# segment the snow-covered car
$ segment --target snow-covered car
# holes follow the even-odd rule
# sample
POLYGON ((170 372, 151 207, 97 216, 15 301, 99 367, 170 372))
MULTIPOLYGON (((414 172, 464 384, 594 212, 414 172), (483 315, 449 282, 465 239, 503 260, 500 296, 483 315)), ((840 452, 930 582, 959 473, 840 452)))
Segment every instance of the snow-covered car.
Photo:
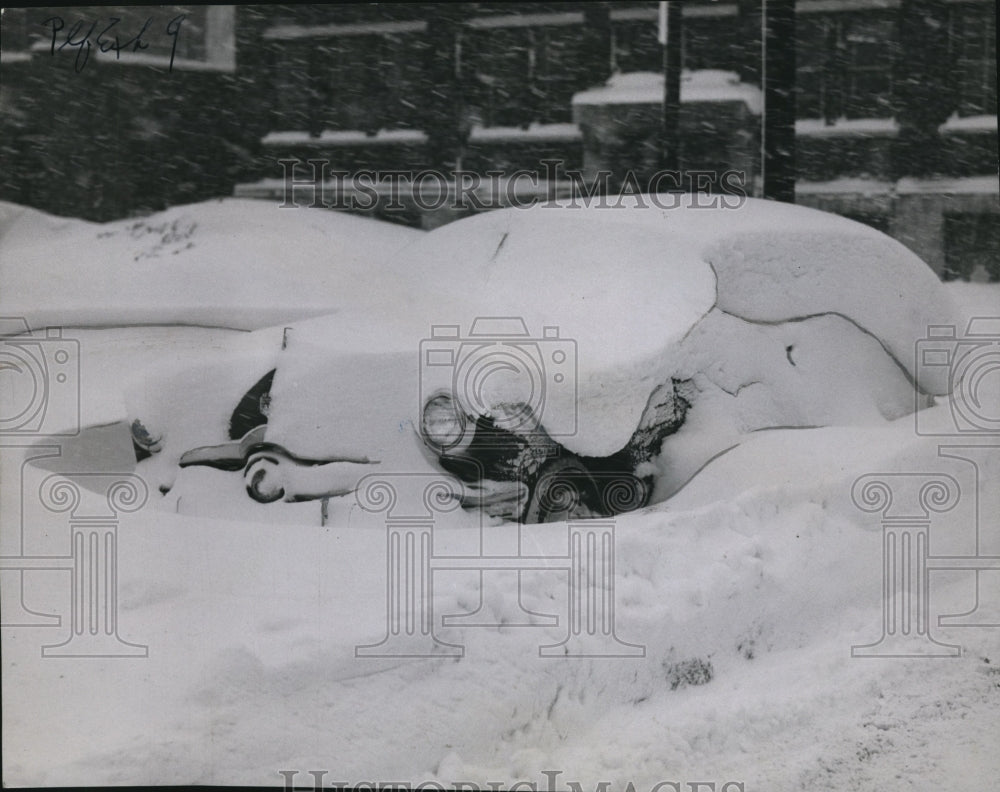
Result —
POLYGON ((463 506, 483 508, 494 516, 529 522, 618 513, 672 496, 710 461, 754 432, 775 428, 878 423, 904 416, 948 391, 946 372, 915 365, 914 348, 930 326, 955 323, 955 310, 934 273, 903 245, 867 226, 816 210, 752 199, 738 208, 709 207, 703 196, 669 196, 669 210, 640 196, 616 206, 553 204, 491 212, 454 222, 421 237, 391 264, 343 274, 343 308, 330 315, 249 334, 225 349, 139 379, 129 393, 130 419, 140 470, 163 493, 171 492, 180 471, 208 467, 242 473, 248 496, 262 503, 349 495, 369 472, 446 471, 465 482, 463 506))
POLYGON ((361 216, 312 208, 278 210, 270 201, 222 198, 194 204, 180 205, 148 216, 98 223, 50 215, 33 208, 0 201, 0 317, 23 317, 32 328, 59 325, 76 327, 175 324, 255 330, 286 320, 328 314, 340 306, 337 280, 352 272, 360 273, 391 258, 425 232, 361 216))

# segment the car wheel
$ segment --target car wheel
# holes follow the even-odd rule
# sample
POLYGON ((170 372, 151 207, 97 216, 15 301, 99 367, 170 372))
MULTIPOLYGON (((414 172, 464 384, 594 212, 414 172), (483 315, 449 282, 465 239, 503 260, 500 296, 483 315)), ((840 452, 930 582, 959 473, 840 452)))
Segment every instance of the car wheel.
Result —
POLYGON ((244 471, 244 480, 247 492, 255 501, 262 503, 271 503, 282 499, 285 495, 285 472, 283 466, 290 464, 290 460, 272 451, 254 453, 248 458, 244 471))

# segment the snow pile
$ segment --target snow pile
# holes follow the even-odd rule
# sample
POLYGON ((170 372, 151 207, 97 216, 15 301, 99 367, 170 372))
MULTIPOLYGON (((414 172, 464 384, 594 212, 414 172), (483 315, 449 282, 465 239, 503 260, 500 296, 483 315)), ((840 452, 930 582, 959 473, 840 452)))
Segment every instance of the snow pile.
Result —
MULTIPOLYGON (((386 634, 386 515, 366 512, 353 502, 337 504, 325 527, 281 522, 268 526, 228 519, 144 511, 121 518, 119 631, 124 640, 149 645, 149 658, 41 659, 37 645, 63 641, 64 628, 4 628, 4 763, 9 784, 282 784, 281 770, 297 770, 296 785, 312 785, 311 771, 328 770, 325 783, 438 782, 444 785, 532 782, 547 790, 545 771, 558 773, 555 789, 575 780, 588 790, 607 780, 613 790, 650 789, 660 781, 742 781, 747 789, 936 788, 958 783, 985 787, 1000 769, 988 738, 995 730, 997 630, 937 627, 937 615, 967 611, 976 601, 972 573, 932 578, 932 623, 936 639, 965 646, 965 657, 949 659, 851 659, 851 646, 876 641, 881 633, 881 535, 877 515, 864 515, 850 503, 851 482, 870 471, 949 470, 969 493, 976 487, 975 470, 949 467, 931 440, 914 436, 911 418, 878 427, 763 432, 712 464, 670 502, 615 520, 615 634, 645 653, 629 657, 539 657, 538 647, 566 639, 566 574, 553 569, 514 573, 474 571, 479 549, 558 557, 565 524, 500 528, 481 534, 464 511, 439 516, 433 528, 434 553, 464 555, 470 569, 434 573, 434 617, 478 611, 472 624, 435 627, 440 641, 465 647, 463 657, 357 657, 356 646, 378 644, 386 634), (556 615, 558 623, 513 629, 529 612, 556 615)), ((935 517, 933 545, 942 554, 971 552, 974 504, 970 497, 952 514, 935 517)), ((67 525, 30 499, 24 504, 30 551, 65 554, 67 525)), ((57 574, 29 573, 24 596, 34 608, 67 614, 67 579, 57 574)), ((202 479, 220 501, 232 497, 219 473, 202 479)), ((1000 472, 995 459, 978 471, 983 493, 1000 472)), ((28 465, 25 491, 34 492, 43 473, 28 465)), ((992 510, 981 525, 985 536, 1000 529, 992 510)), ((19 460, 11 458, 4 486, 17 481, 19 460)), ((99 508, 96 496, 84 491, 83 513, 99 508)))
MULTIPOLYGON (((3 770, 8 785, 229 784, 295 786, 424 783, 481 790, 524 781, 522 788, 641 790, 680 788, 810 789, 990 788, 1000 771, 995 749, 998 634, 996 615, 984 611, 978 626, 942 626, 937 617, 996 606, 996 571, 973 569, 974 552, 997 554, 1000 455, 986 444, 978 467, 939 453, 939 438, 918 435, 900 397, 912 380, 936 388, 902 351, 925 336, 923 321, 967 327, 968 316, 1000 312, 993 285, 932 283, 908 253, 859 225, 801 209, 751 202, 741 210, 537 210, 486 215, 428 234, 377 289, 346 279, 341 313, 253 333, 187 328, 79 329, 82 435, 60 441, 60 456, 25 462, 48 447, 7 447, 0 459, 0 522, 3 526, 3 770), (522 315, 533 341, 550 355, 572 337, 583 380, 609 383, 604 423, 580 413, 588 442, 614 444, 659 376, 682 376, 696 402, 662 459, 705 453, 704 435, 741 444, 711 461, 667 502, 613 520, 614 573, 594 595, 610 593, 621 657, 539 656, 539 647, 564 644, 574 595, 566 559, 571 525, 481 525, 477 512, 438 514, 423 552, 441 564, 427 582, 439 651, 431 656, 359 657, 357 647, 378 645, 392 628, 387 523, 418 531, 425 523, 415 475, 435 470, 420 455, 409 418, 421 405, 422 352, 455 349, 454 336, 430 333, 430 324, 461 326, 486 311, 522 315), (395 483, 400 509, 381 513, 348 496, 321 503, 252 504, 236 474, 204 468, 132 468, 87 445, 125 415, 123 388, 145 363, 153 368, 130 387, 153 431, 170 431, 163 452, 222 440, 238 397, 275 365, 271 431, 386 454, 378 472, 395 483), (876 642, 884 630, 882 516, 860 512, 850 498, 857 477, 882 473, 947 473, 963 492, 954 510, 932 516, 930 552, 970 566, 929 573, 928 624, 937 642, 964 647, 962 657, 853 659, 851 647, 876 642), (148 647, 148 657, 42 658, 39 647, 63 643, 71 633, 71 527, 110 529, 107 499, 91 479, 97 473, 139 473, 150 492, 146 507, 117 515, 117 636, 148 647), (55 511, 37 495, 53 470, 81 485, 73 513, 55 511), (17 570, 22 555, 38 557, 61 568, 17 570), (498 556, 521 557, 533 570, 498 569, 498 556), (653 359, 655 366, 633 390, 621 383, 653 359), (18 626, 17 616, 37 625, 40 614, 61 615, 61 625, 18 626), (160 475, 177 477, 168 495, 159 495, 160 475), (802 427, 762 430, 777 417, 802 427), (964 305, 957 318, 946 303, 949 291, 964 305), (546 322, 560 327, 559 339, 543 336, 546 322)), ((927 426, 949 426, 951 404, 946 396, 919 415, 927 426)), ((155 317, 161 295, 146 293, 141 304, 155 317)), ((665 467, 660 480, 672 485, 687 477, 665 467)))
MULTIPOLYGON (((731 391, 752 383, 766 388, 770 399, 797 403, 800 414, 777 407, 746 432, 768 425, 804 425, 897 416, 911 409, 915 342, 926 335, 927 325, 954 323, 954 309, 933 273, 905 247, 861 224, 813 210, 752 200, 739 210, 701 209, 688 197, 679 207, 664 212, 649 206, 618 209, 546 206, 488 214, 442 227, 411 248, 408 261, 434 284, 434 305, 411 304, 408 320, 430 307, 423 330, 433 323, 459 325, 467 345, 475 342, 468 329, 478 316, 520 316, 537 340, 548 326, 572 343, 576 354, 575 404, 555 382, 545 381, 543 425, 571 450, 590 455, 609 454, 626 444, 654 386, 671 378, 688 379, 709 365, 728 370, 731 391), (852 389, 870 393, 870 406, 844 397, 852 389), (793 398, 793 380, 810 386, 809 398, 793 398), (814 360, 808 359, 811 349, 825 350, 814 360)), ((480 383, 479 399, 497 404, 512 396, 487 380, 480 383)), ((916 382, 927 393, 943 393, 944 383, 925 370, 916 382)), ((401 332, 398 351, 417 348, 420 337, 401 332)), ((542 339, 536 344, 553 353, 564 342, 542 339)), ((547 360, 542 373, 548 377, 563 371, 547 360)), ((340 333, 318 332, 318 322, 310 332, 328 339, 340 333)), ((427 373, 451 375, 459 365, 427 373)))
POLYGON ((0 205, 0 315, 25 317, 33 328, 53 324, 84 326, 128 324, 184 324, 251 329, 339 310, 353 287, 344 282, 361 282, 389 263, 394 254, 420 236, 422 232, 359 217, 317 209, 278 210, 275 204, 245 200, 222 199, 170 209, 147 217, 98 224, 56 217, 12 204, 0 205))
POLYGON ((713 306, 716 278, 698 254, 697 240, 672 235, 670 223, 639 223, 643 211, 541 206, 527 210, 511 209, 482 215, 441 228, 410 249, 409 263, 435 283, 437 299, 423 329, 426 348, 456 348, 455 366, 422 365, 420 388, 424 395, 452 387, 466 408, 524 401, 532 405, 545 430, 573 451, 595 455, 611 453, 624 445, 635 428, 652 388, 670 376, 665 353, 713 306), (483 370, 489 364, 524 360, 520 353, 526 346, 538 365, 523 362, 524 376, 486 376, 483 370), (495 323, 475 323, 479 317, 508 317, 523 320, 523 328, 495 323), (432 325, 459 326, 459 341, 434 335, 432 325), (487 346, 482 358, 472 357, 480 340, 487 346), (527 332, 522 338, 502 334, 527 332))
MULTIPOLYGON (((435 392, 451 392, 469 414, 494 415, 509 403, 529 403, 543 428, 570 451, 602 457, 621 449, 633 434, 654 388, 674 380, 690 407, 684 426, 666 440, 659 464, 657 498, 668 497, 716 455, 764 428, 876 424, 903 416, 930 399, 913 395, 947 392, 945 367, 915 367, 915 346, 931 325, 957 324, 952 303, 932 272, 906 248, 867 226, 810 209, 751 200, 739 210, 701 209, 688 198, 674 209, 545 206, 488 213, 442 227, 410 246, 391 277, 346 294, 339 313, 298 323, 283 333, 284 351, 273 330, 257 342, 271 351, 231 381, 247 388, 276 365, 266 437, 306 459, 377 459, 387 470, 426 469, 415 436, 423 405, 435 392)), ((161 460, 176 459, 188 449, 225 441, 223 417, 230 415, 239 396, 206 393, 211 362, 189 375, 141 372, 143 388, 171 405, 172 419, 140 401, 129 410, 153 431, 167 434, 161 460), (202 414, 197 431, 181 417, 188 411, 202 414)), ((236 370, 237 349, 218 352, 220 370, 236 370)))

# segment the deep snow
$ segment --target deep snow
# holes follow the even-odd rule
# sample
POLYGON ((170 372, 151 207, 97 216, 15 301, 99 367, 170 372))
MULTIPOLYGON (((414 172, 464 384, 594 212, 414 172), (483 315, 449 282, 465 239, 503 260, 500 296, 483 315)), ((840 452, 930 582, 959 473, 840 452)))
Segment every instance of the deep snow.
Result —
MULTIPOLYGON (((266 438, 309 458, 366 457, 405 466, 416 464, 398 427, 418 425, 424 400, 438 390, 452 390, 470 415, 522 400, 533 405, 544 429, 572 452, 602 457, 621 449, 632 435, 654 387, 673 378, 692 382, 700 397, 692 418, 699 424, 696 451, 685 431, 668 441, 686 443, 675 478, 665 483, 667 495, 716 453, 750 432, 774 426, 813 426, 895 418, 913 409, 913 384, 927 395, 945 391, 943 367, 915 367, 913 346, 930 325, 958 324, 952 304, 934 275, 908 249, 862 224, 813 210, 751 200, 736 210, 707 209, 674 196, 665 210, 639 198, 631 208, 545 206, 490 212, 447 225, 420 237, 381 272, 376 289, 345 274, 338 311, 290 326, 280 355, 272 333, 255 343, 273 349, 279 362, 266 438), (524 376, 480 376, 479 337, 486 356, 528 370, 524 376), (480 317, 513 319, 524 336, 502 344, 508 326, 480 317), (453 355, 454 365, 428 365, 422 355, 453 355)), ((223 440, 224 420, 237 399, 235 387, 214 419, 215 429, 158 415, 165 410, 183 414, 219 404, 216 381, 239 382, 244 391, 268 370, 260 365, 237 380, 199 373, 180 380, 157 361, 154 371, 139 371, 139 393, 130 392, 129 413, 160 434, 170 426, 171 455, 223 440)), ((220 351, 215 365, 230 367, 241 349, 220 351)))
MULTIPOLYGON (((750 432, 739 447, 710 463, 669 501, 615 519, 615 632, 622 641, 645 646, 644 657, 538 657, 538 647, 565 637, 568 591, 565 571, 524 572, 520 587, 504 572, 438 571, 434 581, 436 615, 471 612, 483 597, 482 619, 510 627, 436 627, 440 640, 465 646, 465 657, 357 658, 354 646, 379 642, 385 633, 386 537, 384 514, 366 512, 349 499, 332 500, 323 526, 320 502, 258 506, 245 498, 238 474, 189 467, 174 513, 148 506, 119 520, 119 636, 148 648, 148 658, 42 658, 39 647, 64 641, 69 631, 70 587, 66 570, 25 572, 23 601, 39 612, 63 615, 62 626, 3 628, 3 767, 6 784, 282 784, 280 771, 297 769, 296 784, 312 785, 311 771, 329 770, 324 782, 537 783, 628 786, 647 790, 660 781, 742 782, 746 789, 890 789, 989 788, 1000 772, 994 737, 1000 724, 1000 627, 940 627, 937 615, 967 612, 977 602, 972 571, 930 571, 930 628, 937 641, 964 647, 961 658, 852 658, 851 646, 877 641, 882 629, 882 537, 878 514, 862 513, 850 499, 854 481, 867 473, 948 473, 962 486, 957 507, 932 519, 933 555, 970 556, 976 552, 976 506, 980 554, 998 554, 1000 449, 975 467, 938 454, 938 445, 968 442, 964 437, 917 435, 913 416, 878 415, 848 425, 750 432), (515 627, 521 608, 560 616, 558 626, 515 627), (256 522, 257 508, 271 509, 271 524, 256 522)), ((113 424, 126 416, 122 385, 151 360, 167 374, 197 363, 217 365, 213 349, 238 350, 232 372, 269 365, 280 349, 282 327, 254 335, 223 330, 144 328, 65 329, 80 341, 82 425, 113 424)), ((63 443, 62 460, 23 466, 28 449, 5 448, 0 469, 3 555, 68 555, 68 516, 46 510, 36 494, 51 470, 128 472, 125 460, 87 448, 97 435, 91 430, 63 443)), ((493 549, 544 548, 555 558, 566 526, 500 527, 482 536, 493 549)), ((1000 292, 989 284, 950 284, 945 288, 961 307, 955 322, 1000 311, 1000 292)), ((458 511, 437 520, 434 547, 469 550, 471 514, 458 511)), ((829 274, 829 283, 848 304, 870 294, 853 273, 829 274)), ((923 333, 888 317, 883 333, 910 347, 923 333)), ((948 428, 948 397, 921 414, 922 427, 948 428)), ((982 605, 996 604, 996 571, 980 573, 982 605)), ((252 384, 215 377, 225 404, 252 384)), ((78 514, 93 514, 104 500, 83 485, 78 514)), ((821 328, 794 343, 820 345, 833 328, 821 328)), ((11 614, 10 572, 5 570, 4 616, 11 614)))
POLYGON ((219 199, 198 204, 176 207, 149 216, 100 224, 52 215, 0 201, 0 316, 24 316, 33 328, 47 325, 100 326, 148 324, 174 324, 251 329, 339 310, 344 302, 343 279, 358 281, 371 276, 372 269, 391 265, 394 255, 423 234, 419 231, 366 218, 321 210, 288 208, 277 212, 272 204, 238 199, 219 199))

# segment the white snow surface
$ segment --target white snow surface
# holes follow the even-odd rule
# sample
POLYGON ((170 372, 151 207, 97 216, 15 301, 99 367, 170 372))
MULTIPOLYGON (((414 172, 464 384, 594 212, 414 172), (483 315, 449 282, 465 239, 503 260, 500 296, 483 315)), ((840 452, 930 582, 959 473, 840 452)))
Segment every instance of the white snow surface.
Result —
POLYGON ((405 143, 414 144, 425 144, 428 139, 427 134, 421 130, 411 129, 380 129, 373 135, 368 135, 364 130, 323 130, 319 135, 314 137, 308 131, 280 131, 270 132, 261 139, 262 145, 316 145, 320 146, 335 145, 376 145, 405 143))
MULTIPOLYGON (((761 91, 752 85, 741 82, 737 73, 728 71, 706 69, 702 70, 686 70, 681 74, 680 99, 681 103, 712 102, 743 102, 751 113, 760 114, 762 107, 761 91)), ((663 74, 655 72, 628 72, 613 74, 604 85, 579 92, 572 97, 572 105, 662 104, 664 89, 663 74)))
POLYGON ((179 324, 255 329, 285 321, 337 311, 354 287, 344 285, 371 277, 372 268, 384 266, 402 248, 421 236, 422 232, 374 220, 318 209, 278 209, 273 202, 222 199, 176 207, 149 216, 100 224, 49 215, 32 209, 0 201, 0 315, 25 317, 33 328, 53 324, 80 326, 142 324, 179 324))
POLYGON ((851 193, 863 195, 880 195, 890 193, 894 188, 894 183, 865 177, 841 177, 836 179, 820 182, 797 180, 795 187, 796 194, 815 194, 834 193, 838 194, 851 193))
POLYGON ((899 126, 895 118, 871 118, 849 119, 842 117, 829 124, 823 119, 800 119, 795 122, 795 131, 797 135, 810 136, 896 136, 899 131, 899 126))
POLYGON ((979 194, 996 195, 1000 194, 1000 178, 995 174, 990 175, 948 178, 936 178, 920 179, 907 177, 899 180, 895 188, 899 194, 933 194, 937 193, 954 194, 979 194))
POLYGON ((946 134, 956 132, 996 132, 998 127, 998 116, 986 114, 969 116, 960 116, 954 112, 938 129, 939 133, 946 134))
MULTIPOLYGON (((39 647, 65 642, 70 630, 70 574, 66 571, 3 571, 5 625, 19 600, 37 612, 62 615, 62 626, 3 626, 3 770, 7 785, 284 784, 281 771, 297 770, 295 783, 536 784, 538 788, 685 789, 693 781, 734 782, 746 789, 988 789, 1000 773, 1000 755, 992 748, 1000 724, 1000 628, 938 625, 938 616, 997 606, 998 572, 931 571, 928 601, 933 638, 962 647, 962 656, 851 658, 851 646, 877 642, 883 628, 881 515, 859 511, 851 499, 852 484, 866 473, 944 473, 963 491, 957 507, 933 516, 930 547, 935 556, 998 555, 1000 454, 988 445, 978 467, 940 454, 938 445, 977 441, 915 432, 951 425, 950 397, 915 416, 895 417, 900 384, 914 373, 881 350, 912 347, 927 330, 904 302, 947 305, 949 320, 964 328, 970 315, 998 315, 1000 295, 993 284, 951 284, 940 288, 909 267, 907 256, 888 244, 865 269, 843 262, 877 244, 861 226, 807 211, 753 204, 726 214, 726 233, 701 247, 696 212, 634 212, 628 236, 615 237, 617 277, 610 280, 609 242, 579 229, 600 224, 598 212, 575 224, 556 209, 518 215, 497 213, 430 233, 379 295, 346 304, 341 315, 239 334, 225 329, 139 327, 71 330, 79 344, 82 423, 89 428, 74 438, 42 438, 61 446, 46 470, 25 460, 32 437, 0 454, 0 526, 5 565, 14 556, 68 557, 71 515, 47 509, 35 494, 50 471, 127 473, 134 469, 107 446, 96 447, 96 425, 113 425, 126 415, 125 382, 152 408, 159 405, 158 421, 216 443, 234 399, 284 354, 293 364, 275 385, 275 410, 282 394, 313 394, 308 411, 384 393, 382 403, 354 404, 354 414, 397 418, 418 394, 396 393, 390 373, 419 368, 408 331, 427 333, 426 321, 463 324, 483 303, 461 295, 480 292, 442 276, 454 265, 432 250, 469 253, 465 272, 471 286, 497 283, 497 314, 513 299, 515 276, 530 277, 528 327, 556 323, 577 340, 581 367, 598 375, 623 353, 622 369, 667 346, 707 395, 683 430, 741 434, 740 445, 704 466, 673 498, 615 520, 614 625, 619 640, 645 648, 635 657, 539 657, 538 647, 565 639, 569 606, 566 572, 437 571, 433 582, 435 616, 470 612, 482 605, 478 621, 508 626, 440 626, 440 640, 464 646, 464 657, 358 658, 354 649, 386 635, 386 515, 363 510, 352 497, 330 499, 324 522, 319 502, 261 505, 248 501, 239 475, 205 468, 185 468, 168 495, 159 495, 159 472, 140 471, 149 489, 149 504, 118 516, 118 636, 148 647, 148 657, 42 658, 39 647), (798 369, 829 367, 842 384, 843 404, 828 398, 820 407, 832 425, 753 431, 762 414, 777 410, 746 380, 763 374, 788 389, 789 415, 813 394, 798 369), (742 281, 734 238, 792 231, 795 247, 809 228, 822 235, 808 252, 817 269, 799 273, 782 245, 773 245, 773 269, 755 267, 742 281), (787 305, 812 300, 817 276, 835 310, 809 319, 788 319, 780 300, 753 297, 785 273, 787 305), (425 280, 440 294, 445 316, 421 317, 414 283, 425 280), (531 256, 532 217, 551 212, 554 237, 531 256), (516 628, 522 609, 557 615, 559 623, 516 628), (202 387, 205 415, 186 414, 185 387, 202 387), (739 410, 716 408, 726 391, 744 385, 739 410), (289 374, 342 375, 318 385, 289 374), (688 231, 664 245, 662 225, 688 231), (857 327, 883 313, 884 324, 864 332, 857 327), (134 376, 152 362, 162 378, 134 376), (652 247, 671 254, 644 266, 652 247), (529 258, 504 258, 508 246, 529 258)), ((567 525, 482 527, 477 514, 457 510, 434 522, 434 553, 471 556, 518 551, 558 557, 567 525)), ((415 466, 383 471, 405 492, 418 467, 411 425, 373 427, 372 439, 415 466)), ((76 474, 82 496, 74 516, 103 513, 107 504, 76 474)))
POLYGON ((925 336, 928 325, 955 324, 954 306, 933 273, 906 248, 867 226, 814 210, 752 200, 739 210, 705 210, 686 203, 673 209, 545 206, 488 213, 436 229, 406 251, 407 273, 362 296, 350 310, 298 324, 292 334, 309 352, 296 354, 292 343, 276 378, 268 438, 311 456, 385 456, 389 448, 372 449, 372 425, 416 424, 425 398, 440 389, 452 391, 469 412, 489 412, 505 402, 529 401, 548 432, 577 454, 608 455, 626 445, 653 389, 662 382, 695 377, 719 412, 712 426, 730 425, 738 435, 772 426, 810 426, 896 418, 914 408, 912 379, 927 394, 947 392, 943 371, 915 368, 915 341, 925 336), (514 354, 509 339, 486 332, 484 359, 511 361, 538 375, 476 378, 474 323, 479 317, 517 317, 528 335, 514 354), (420 361, 428 348, 454 350, 454 365, 431 367, 420 361), (392 394, 399 402, 382 412, 387 395, 374 381, 405 383, 392 394), (458 338, 435 339, 442 326, 457 327, 458 338), (562 366, 551 361, 557 350, 568 355, 562 366), (331 400, 347 386, 356 397, 331 400), (285 382, 296 383, 295 395, 284 396, 285 382), (378 376, 378 367, 397 366, 396 372, 378 376))
POLYGON ((554 140, 561 141, 569 139, 578 141, 582 136, 579 126, 574 123, 540 123, 532 122, 527 128, 504 126, 485 127, 480 125, 473 125, 469 135, 469 141, 473 143, 490 142, 543 141, 554 140))

